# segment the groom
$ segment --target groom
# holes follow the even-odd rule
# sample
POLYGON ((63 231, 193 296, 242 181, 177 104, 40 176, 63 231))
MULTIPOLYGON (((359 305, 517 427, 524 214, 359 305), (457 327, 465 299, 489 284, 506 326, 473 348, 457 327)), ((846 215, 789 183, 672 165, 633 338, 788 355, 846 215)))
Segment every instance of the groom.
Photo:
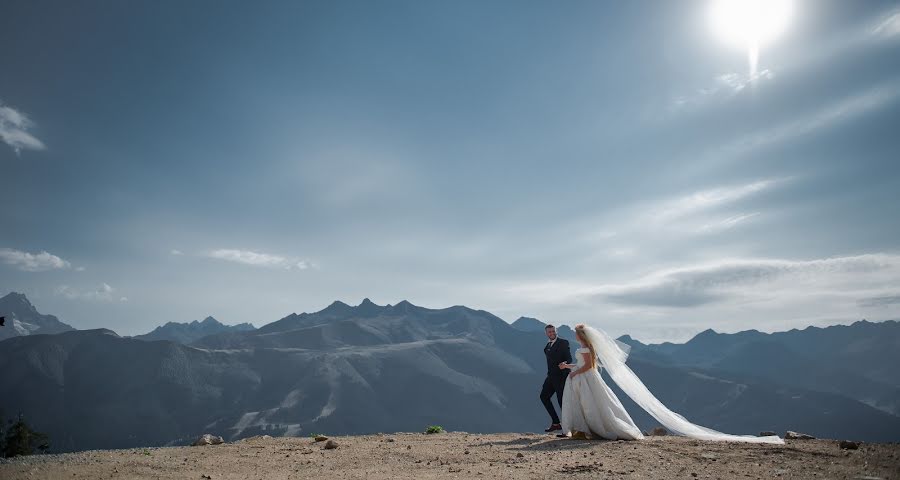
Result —
POLYGON ((551 426, 544 431, 549 432, 561 430, 560 420, 551 402, 554 392, 561 409, 562 403, 563 391, 569 370, 560 369, 559 364, 563 362, 572 364, 572 359, 568 341, 557 336, 556 328, 552 325, 546 325, 545 332, 549 341, 544 349, 547 362, 547 376, 544 381, 540 397, 552 420, 551 426))

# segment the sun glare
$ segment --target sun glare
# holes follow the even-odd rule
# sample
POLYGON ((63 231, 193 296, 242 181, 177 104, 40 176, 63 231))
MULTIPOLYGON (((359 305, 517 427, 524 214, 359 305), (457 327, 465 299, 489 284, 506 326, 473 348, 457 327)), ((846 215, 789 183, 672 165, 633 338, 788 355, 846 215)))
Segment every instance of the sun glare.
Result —
POLYGON ((715 32, 726 42, 737 46, 747 51, 751 75, 756 73, 760 49, 773 41, 788 27, 793 11, 793 5, 791 0, 714 0, 710 13, 710 19, 715 32))

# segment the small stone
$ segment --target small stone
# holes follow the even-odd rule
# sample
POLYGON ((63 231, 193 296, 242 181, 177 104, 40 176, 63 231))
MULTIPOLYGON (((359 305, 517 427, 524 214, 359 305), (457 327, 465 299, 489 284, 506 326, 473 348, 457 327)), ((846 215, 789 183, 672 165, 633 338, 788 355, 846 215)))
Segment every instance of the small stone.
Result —
POLYGON ((339 446, 338 445, 334 440, 327 440, 324 446, 324 449, 335 449, 339 446))
POLYGON ((323 435, 317 435, 314 437, 314 441, 317 442, 327 441, 328 439, 328 437, 323 435))
POLYGON ((844 441, 840 441, 839 445, 841 449, 848 450, 856 450, 860 447, 860 442, 850 441, 846 440, 842 440, 844 441))
POLYGON ((663 427, 659 426, 661 427, 656 427, 649 432, 650 437, 651 436, 664 436, 668 435, 668 431, 663 427))
POLYGON ((395 439, 393 438, 387 438, 386 441, 390 443, 396 442, 395 441, 395 439))
POLYGON ((775 436, 777 435, 776 432, 772 431, 761 431, 758 436, 761 437, 775 436))
POLYGON ((215 436, 207 433, 198 438, 195 442, 193 442, 192 446, 215 445, 224 443, 223 438, 219 436, 215 436))
POLYGON ((522 458, 525 456, 520 452, 519 451, 516 455, 517 458, 522 458))

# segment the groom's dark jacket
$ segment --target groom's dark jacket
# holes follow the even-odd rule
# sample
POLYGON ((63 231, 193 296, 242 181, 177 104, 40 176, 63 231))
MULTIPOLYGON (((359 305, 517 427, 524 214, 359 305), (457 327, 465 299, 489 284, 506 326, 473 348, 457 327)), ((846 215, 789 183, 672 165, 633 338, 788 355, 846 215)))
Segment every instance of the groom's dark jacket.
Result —
POLYGON ((552 346, 546 345, 544 351, 547 361, 548 375, 552 378, 562 378, 563 380, 569 375, 569 370, 561 370, 558 365, 562 362, 572 363, 572 359, 570 351, 569 342, 562 338, 557 337, 557 339, 552 346))

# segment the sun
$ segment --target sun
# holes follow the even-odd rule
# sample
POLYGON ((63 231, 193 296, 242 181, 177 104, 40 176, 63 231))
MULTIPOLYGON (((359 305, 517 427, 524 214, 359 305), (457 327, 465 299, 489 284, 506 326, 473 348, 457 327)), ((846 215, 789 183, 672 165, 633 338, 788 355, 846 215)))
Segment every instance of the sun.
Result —
POLYGON ((714 0, 710 10, 710 20, 714 30, 726 42, 747 50, 751 73, 755 75, 760 49, 775 40, 787 27, 790 22, 793 12, 793 4, 791 0, 714 0))

